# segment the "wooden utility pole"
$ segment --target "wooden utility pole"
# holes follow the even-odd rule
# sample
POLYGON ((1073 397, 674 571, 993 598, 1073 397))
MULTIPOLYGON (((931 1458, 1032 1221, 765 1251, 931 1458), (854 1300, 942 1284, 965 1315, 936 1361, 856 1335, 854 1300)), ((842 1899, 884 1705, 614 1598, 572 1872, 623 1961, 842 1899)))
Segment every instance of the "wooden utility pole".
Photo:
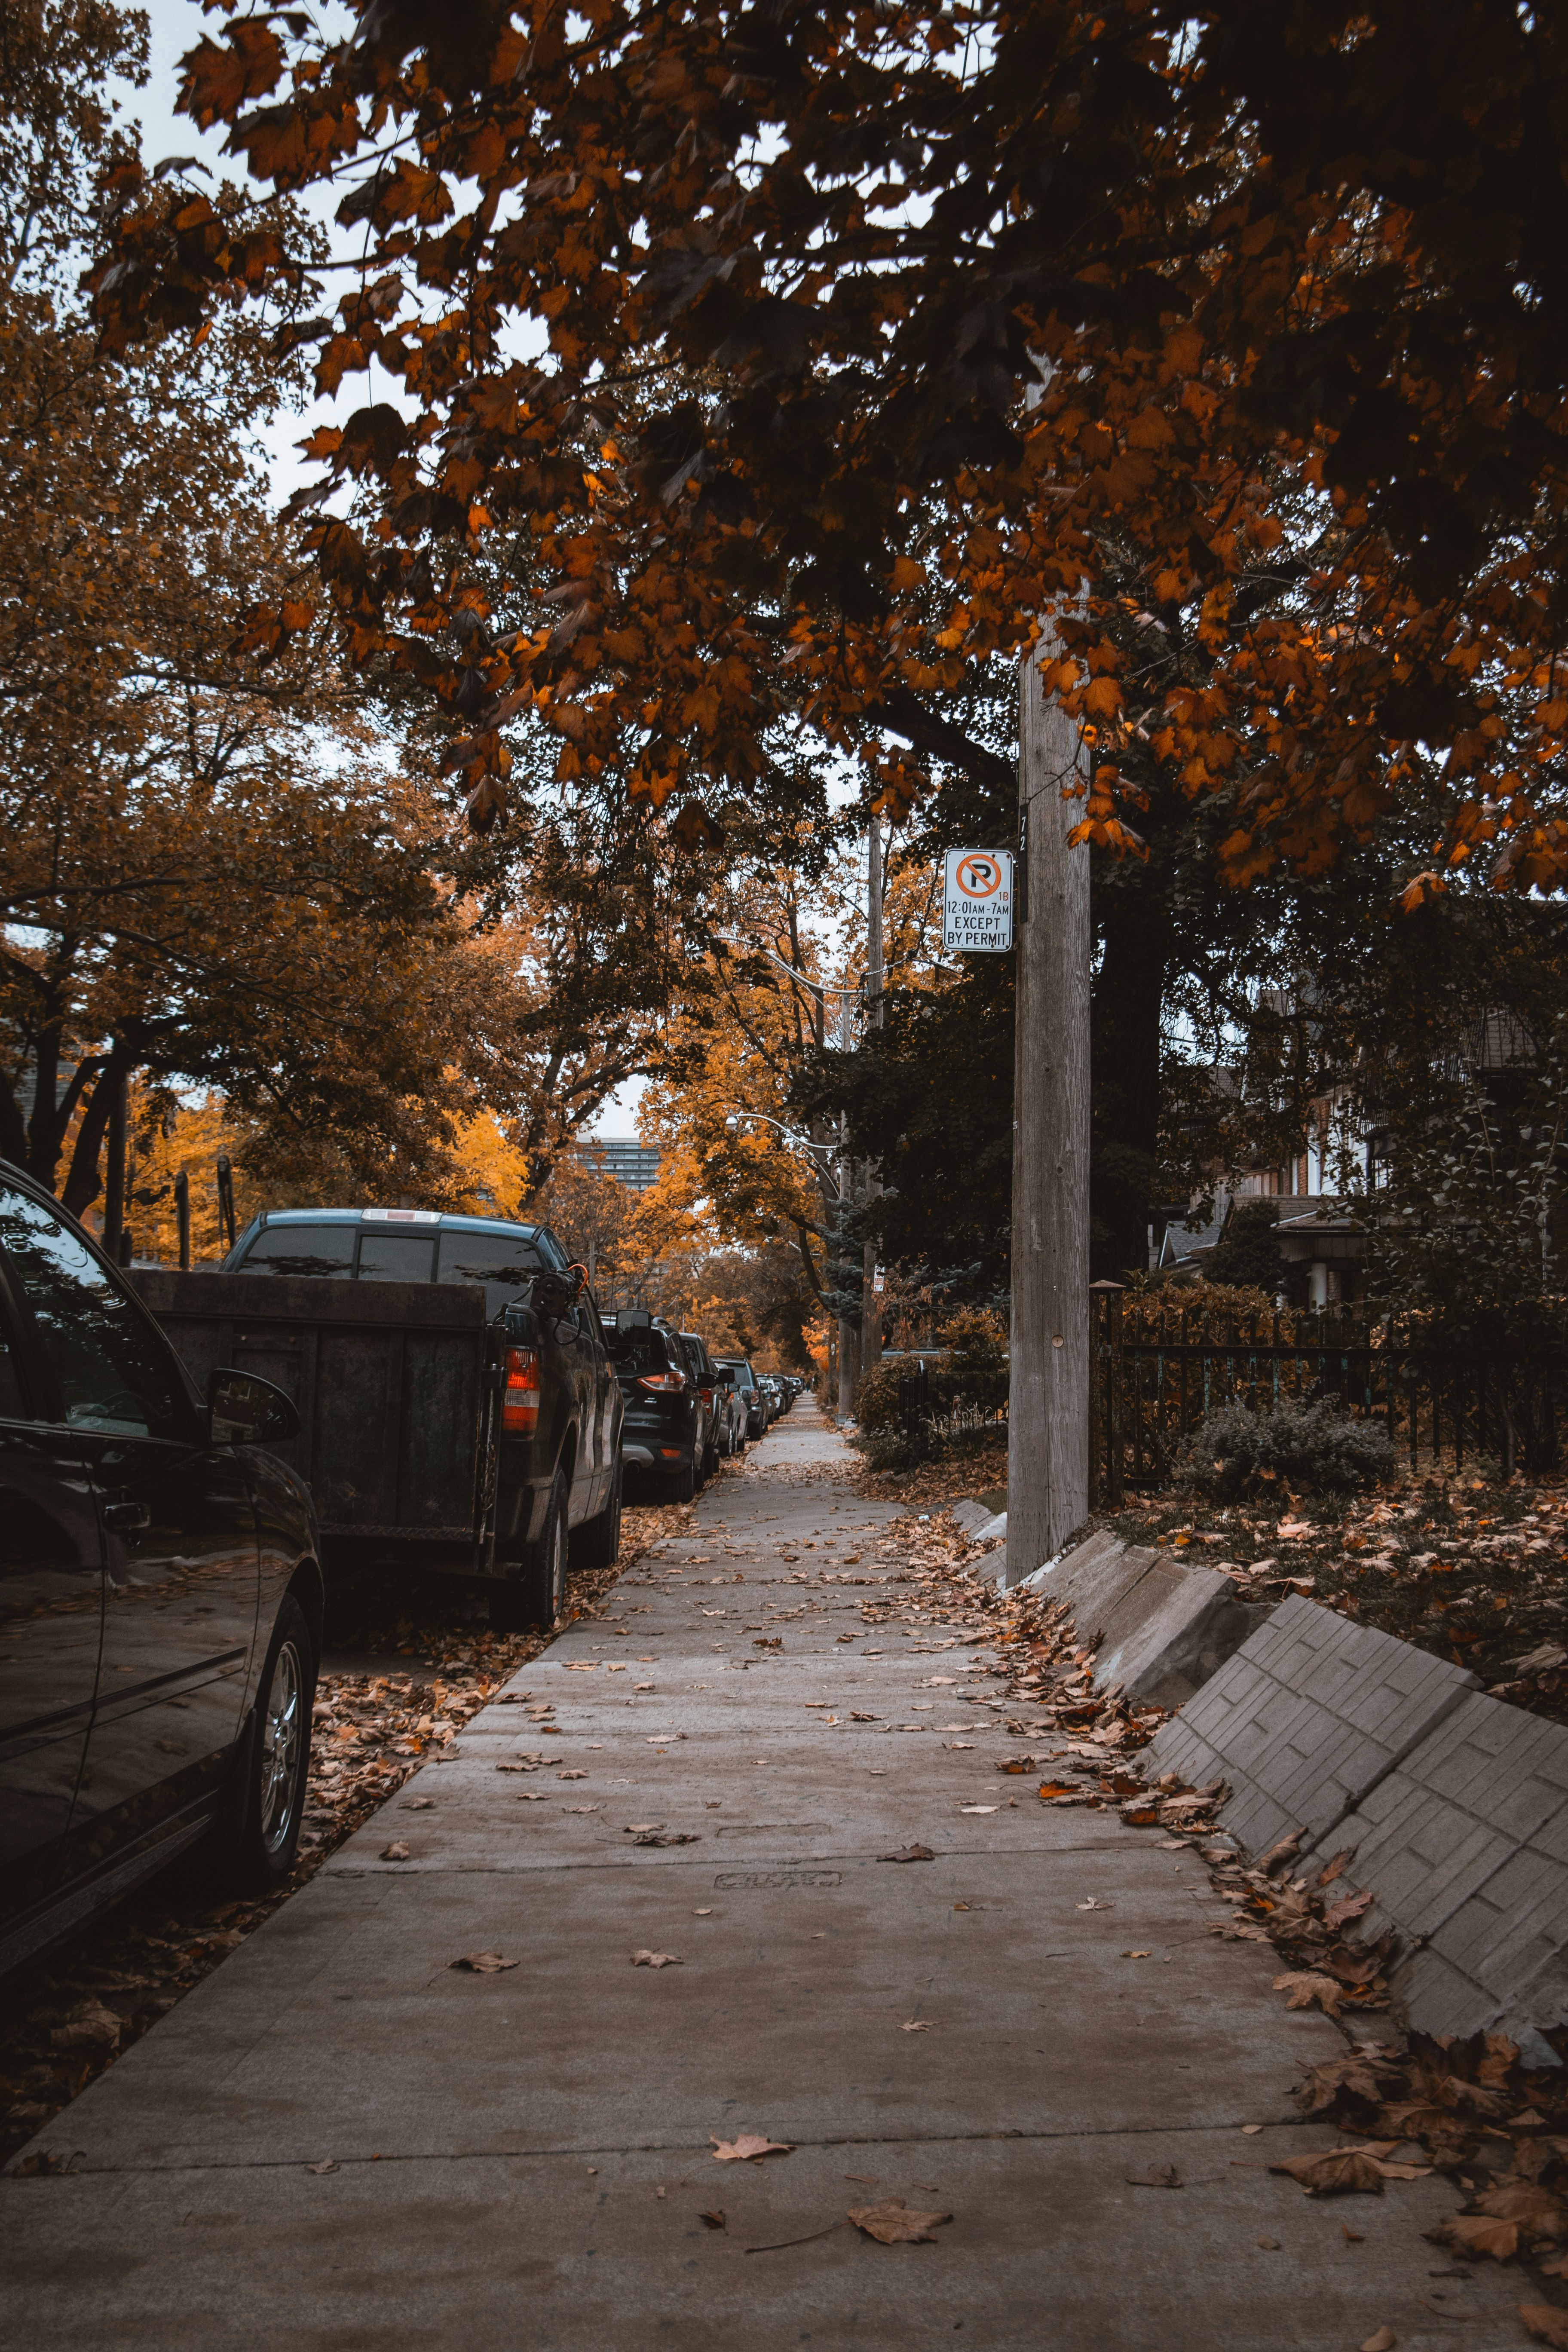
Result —
POLYGON ((1090 911, 1089 849, 1067 845, 1084 804, 1061 793, 1084 770, 1078 727, 1043 692, 1037 658, 1055 643, 1050 631, 1021 667, 1019 782, 1023 915, 1016 918, 1016 1012, 1014 1127, 1010 1414, 1006 1554, 1008 1581, 1014 1584, 1052 1558, 1088 1514, 1089 1370, 1089 1230, 1090 911))
MULTIPOLYGON (((881 1028, 883 1018, 884 953, 883 947, 883 866, 879 815, 874 810, 870 814, 868 850, 868 939, 866 991, 866 1031, 881 1028)), ((859 1373, 862 1380, 879 1360, 882 1349, 881 1307, 874 1285, 879 1244, 868 1236, 865 1244, 859 1373)), ((868 1205, 880 1191, 876 1167, 868 1162, 865 1173, 865 1198, 868 1205)))
MULTIPOLYGON (((854 1413, 859 1375, 859 1331, 847 1314, 841 1312, 838 1320, 838 1371, 837 1395, 838 1418, 848 1420, 854 1413)), ((847 1118, 841 1112, 839 1118, 838 1188, 841 1210, 851 1205, 853 1199, 853 1166, 848 1155, 847 1118)), ((851 1016, 847 968, 840 990, 839 1046, 847 1055, 851 1046, 851 1016)))

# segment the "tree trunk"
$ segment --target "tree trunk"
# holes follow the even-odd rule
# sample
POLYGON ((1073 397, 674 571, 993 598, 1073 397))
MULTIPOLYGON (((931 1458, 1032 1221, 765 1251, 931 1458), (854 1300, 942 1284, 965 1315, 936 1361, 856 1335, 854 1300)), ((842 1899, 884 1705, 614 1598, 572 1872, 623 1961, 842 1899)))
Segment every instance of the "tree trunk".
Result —
POLYGON ((1054 1556, 1087 1515, 1089 1500, 1089 851, 1067 845, 1082 804, 1060 795, 1080 769, 1079 729, 1043 694, 1037 658, 1027 658, 1020 674, 1020 809, 1026 826, 1026 918, 1017 928, 1012 1244, 1011 1380, 1008 1478, 1007 1581, 1016 1583, 1054 1556))
POLYGON ((100 1067, 79 1124, 64 1189, 58 1193, 64 1206, 79 1220, 102 1190, 99 1169, 100 1159, 115 1097, 130 1061, 130 1050, 118 1041, 100 1067))

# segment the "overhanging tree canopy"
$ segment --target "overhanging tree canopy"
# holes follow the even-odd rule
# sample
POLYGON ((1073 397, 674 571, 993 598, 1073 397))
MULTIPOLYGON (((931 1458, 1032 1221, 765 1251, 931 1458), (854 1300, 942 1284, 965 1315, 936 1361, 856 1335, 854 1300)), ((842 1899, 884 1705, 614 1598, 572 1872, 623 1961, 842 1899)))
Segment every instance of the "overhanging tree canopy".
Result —
MULTIPOLYGON (((1244 881, 1282 856, 1310 865, 1374 822, 1415 761, 1436 753, 1449 787, 1430 875, 1481 853, 1500 880, 1552 887, 1563 870, 1563 276, 1568 256, 1563 41, 1556 17, 1487 0, 1115 5, 829 6, 713 0, 432 9, 367 0, 352 42, 325 44, 310 17, 224 5, 228 20, 189 56, 184 102, 274 187, 341 189, 335 310, 310 318, 318 280, 276 224, 227 224, 190 184, 118 172, 119 218, 94 281, 100 320, 118 341, 195 328, 218 295, 262 291, 329 387, 372 367, 396 389, 314 443, 326 468, 311 541, 355 652, 386 651, 429 683, 456 717, 475 824, 501 812, 507 713, 527 704, 560 732, 565 768, 603 761, 635 723, 639 787, 657 799, 717 774, 745 789, 781 699, 803 699, 828 735, 863 751, 872 790, 905 795, 920 780, 889 721, 890 696, 951 688, 973 661, 1020 644, 1052 600, 1065 646, 1049 679, 1096 740, 1095 838, 1124 839, 1120 753, 1130 728, 1149 735, 1191 792, 1236 791, 1226 870, 1244 881), (1215 649, 1211 688, 1152 705, 1110 631, 1096 544, 1108 521, 1139 547, 1147 608, 1215 649), (469 558, 489 540, 530 534, 555 582, 531 627, 494 632, 469 558), (674 359, 702 388, 637 402, 643 377, 674 359)), ((289 624, 278 611, 256 616, 254 642, 273 646, 289 624)))

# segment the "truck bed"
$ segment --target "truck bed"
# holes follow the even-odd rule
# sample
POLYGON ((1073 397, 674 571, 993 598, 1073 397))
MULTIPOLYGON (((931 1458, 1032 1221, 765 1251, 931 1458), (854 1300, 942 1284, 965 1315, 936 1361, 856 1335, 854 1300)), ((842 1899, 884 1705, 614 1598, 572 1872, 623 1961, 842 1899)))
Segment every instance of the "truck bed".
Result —
POLYGON ((210 1370, 225 1365, 260 1375, 289 1393, 301 1414, 299 1437, 269 1448, 300 1473, 312 1490, 331 1570, 392 1563, 486 1573, 493 1546, 497 1402, 502 1339, 487 1322, 484 1292, 476 1286, 132 1268, 128 1277, 204 1389, 210 1370))

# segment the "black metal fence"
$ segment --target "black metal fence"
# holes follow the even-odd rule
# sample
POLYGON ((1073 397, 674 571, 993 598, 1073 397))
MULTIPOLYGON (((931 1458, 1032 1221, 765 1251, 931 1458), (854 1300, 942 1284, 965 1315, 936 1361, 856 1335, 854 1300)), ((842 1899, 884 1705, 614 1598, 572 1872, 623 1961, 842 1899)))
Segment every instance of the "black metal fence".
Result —
POLYGON ((1419 1318, 1354 1309, 1286 1309, 1243 1318, 1159 1301, 1128 1300, 1117 1285, 1096 1285, 1091 1293, 1091 1462, 1096 1503, 1113 1507, 1129 1490, 1159 1488, 1169 1481, 1180 1441, 1211 1412, 1232 1403, 1264 1409, 1285 1399, 1305 1403, 1332 1396, 1354 1415, 1380 1420, 1414 1470, 1493 1460, 1510 1475, 1516 1466, 1541 1475, 1560 1466, 1560 1429, 1568 1414, 1568 1352, 1555 1350, 1458 1353, 1432 1347, 1419 1318))
POLYGON ((977 1402, 960 1394, 955 1395, 931 1380, 928 1361, 917 1357, 898 1376, 897 1403, 900 1432, 907 1442, 945 1442, 1006 1421, 1006 1404, 977 1402))

